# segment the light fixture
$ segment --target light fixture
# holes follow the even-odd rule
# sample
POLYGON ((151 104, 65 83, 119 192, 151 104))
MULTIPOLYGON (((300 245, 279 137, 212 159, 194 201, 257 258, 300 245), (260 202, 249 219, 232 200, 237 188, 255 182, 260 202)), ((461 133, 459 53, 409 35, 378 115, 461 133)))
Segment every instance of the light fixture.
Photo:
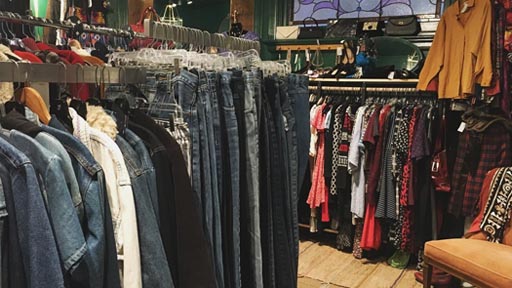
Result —
POLYGON ((170 5, 174 8, 178 6, 176 5, 178 4, 174 3, 170 5))
POLYGON ((190 5, 194 2, 191 0, 190 0, 186 2, 188 3, 186 4, 190 5))

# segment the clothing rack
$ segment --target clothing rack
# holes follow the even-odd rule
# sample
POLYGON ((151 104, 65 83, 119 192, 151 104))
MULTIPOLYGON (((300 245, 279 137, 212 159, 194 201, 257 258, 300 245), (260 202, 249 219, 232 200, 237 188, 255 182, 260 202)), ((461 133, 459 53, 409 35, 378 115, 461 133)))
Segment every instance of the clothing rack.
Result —
POLYGON ((145 38, 145 36, 139 33, 136 33, 130 30, 114 29, 113 28, 99 27, 93 25, 89 25, 85 23, 74 23, 70 20, 58 21, 27 15, 22 15, 10 12, 0 11, 0 21, 24 25, 45 27, 63 30, 81 34, 83 32, 116 37, 133 38, 145 38))
POLYGON ((221 33, 211 33, 198 29, 174 25, 162 22, 158 22, 148 19, 144 20, 144 36, 164 41, 172 41, 180 43, 190 44, 199 47, 213 47, 235 51, 244 51, 253 50, 260 51, 260 42, 226 35, 221 33))
POLYGON ((146 79, 146 69, 142 68, 126 67, 117 68, 111 67, 89 66, 85 66, 78 64, 67 65, 61 64, 38 64, 28 63, 6 62, 0 62, 0 82, 36 82, 59 83, 94 83, 98 84, 102 83, 111 84, 136 84, 145 83, 146 79))

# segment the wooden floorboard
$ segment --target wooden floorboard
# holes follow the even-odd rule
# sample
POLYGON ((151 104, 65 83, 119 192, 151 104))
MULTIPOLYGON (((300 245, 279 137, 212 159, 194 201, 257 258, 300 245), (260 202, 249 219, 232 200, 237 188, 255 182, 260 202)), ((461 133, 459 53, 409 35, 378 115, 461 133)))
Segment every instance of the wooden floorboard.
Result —
POLYGON ((365 288, 363 287, 382 288, 387 288, 392 287, 397 281, 402 274, 403 270, 394 268, 390 266, 385 263, 379 263, 376 268, 358 287, 365 288))
POLYGON ((355 259, 352 254, 339 251, 331 246, 318 244, 312 241, 301 241, 299 248, 300 252, 299 263, 299 271, 298 288, 336 288, 340 287, 349 288, 422 288, 421 284, 415 281, 414 276, 415 269, 400 270, 392 267, 383 261, 372 262, 364 260, 355 259))
POLYGON ((392 288, 421 288, 424 286, 423 285, 415 280, 414 273, 418 270, 412 269, 407 269, 399 279, 396 285, 392 288))

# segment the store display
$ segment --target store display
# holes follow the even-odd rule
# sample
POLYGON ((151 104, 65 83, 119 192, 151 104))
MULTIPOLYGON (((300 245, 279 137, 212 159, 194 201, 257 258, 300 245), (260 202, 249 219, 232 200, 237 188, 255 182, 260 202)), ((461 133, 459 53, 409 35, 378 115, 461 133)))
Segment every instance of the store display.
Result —
POLYGON ((504 0, 431 1, 361 0, 354 4, 346 1, 205 1, 51 0, 0 1, 0 125, 0 214, 2 287, 174 287, 178 288, 201 287, 322 287, 328 284, 343 287, 411 287, 417 284, 459 287, 457 276, 478 286, 508 287, 511 231, 512 126, 510 100, 512 3, 504 0))

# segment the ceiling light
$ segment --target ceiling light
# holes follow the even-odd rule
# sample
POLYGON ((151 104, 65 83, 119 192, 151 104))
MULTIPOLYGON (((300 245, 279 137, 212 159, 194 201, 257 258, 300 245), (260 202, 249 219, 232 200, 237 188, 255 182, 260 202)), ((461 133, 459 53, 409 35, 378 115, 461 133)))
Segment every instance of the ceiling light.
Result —
POLYGON ((188 3, 186 4, 190 5, 194 2, 190 0, 186 2, 188 3))
POLYGON ((170 6, 174 7, 172 8, 177 7, 177 5, 178 4, 174 3, 170 6))

